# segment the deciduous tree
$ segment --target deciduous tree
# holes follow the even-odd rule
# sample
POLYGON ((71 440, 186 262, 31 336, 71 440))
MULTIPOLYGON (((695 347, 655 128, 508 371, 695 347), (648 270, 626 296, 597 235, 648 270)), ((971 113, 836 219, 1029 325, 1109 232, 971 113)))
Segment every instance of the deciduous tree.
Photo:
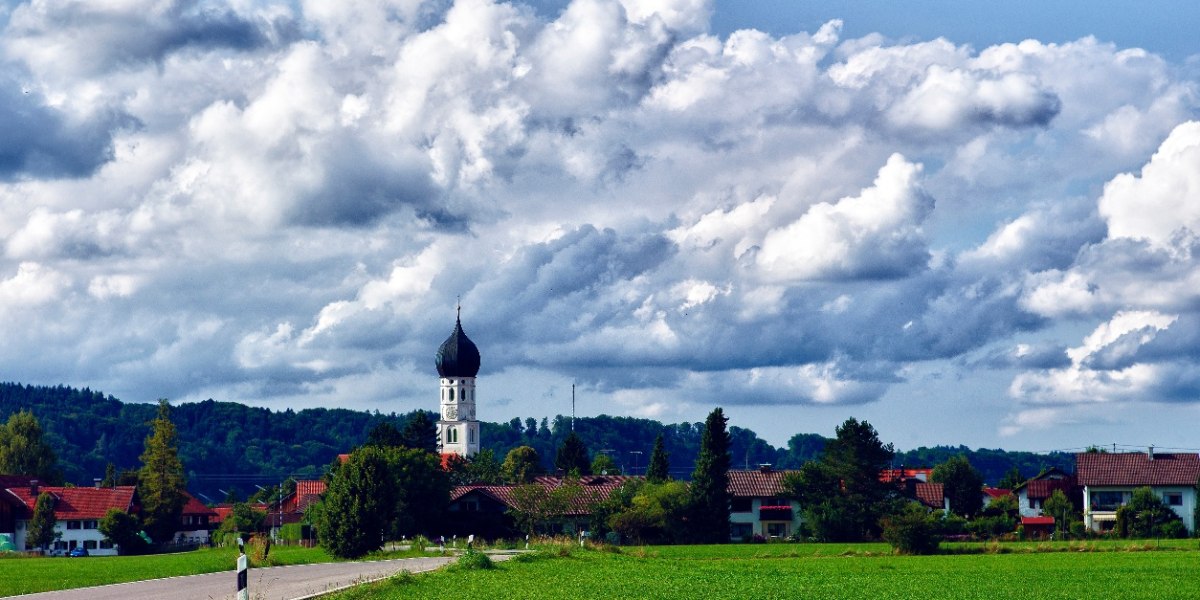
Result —
POLYGON ((942 483, 945 496, 949 499, 951 512, 967 518, 972 518, 979 514, 982 504, 982 495, 983 479, 981 474, 971 465, 966 456, 960 454, 935 467, 932 472, 932 481, 936 483, 942 483))
POLYGON ((591 473, 597 475, 620 475, 621 471, 614 459, 606 453, 598 452, 593 459, 590 469, 591 473))
POLYGON ((135 516, 123 510, 116 508, 111 508, 99 522, 98 529, 102 535, 117 546, 119 552, 124 555, 131 554, 138 554, 145 550, 146 543, 139 534, 141 527, 140 520, 135 516))
POLYGON ((0 426, 0 473, 31 476, 47 484, 59 483, 61 478, 55 453, 44 437, 40 423, 31 411, 24 410, 11 414, 6 424, 0 426))
POLYGON ((519 484, 531 482, 535 476, 543 472, 539 456, 536 450, 528 446, 519 446, 508 453, 502 465, 502 472, 504 480, 511 484, 519 484))
POLYGON ((159 401, 157 417, 151 422, 152 432, 145 440, 145 449, 140 458, 142 466, 138 474, 138 493, 142 503, 142 519, 144 530, 157 544, 171 541, 181 521, 182 510, 186 502, 186 482, 183 465, 178 456, 176 429, 170 418, 170 407, 165 399, 159 401))
POLYGON ((389 516, 395 505, 395 498, 388 471, 386 450, 368 446, 356 450, 334 475, 323 498, 322 517, 318 525, 318 538, 320 545, 333 555, 344 558, 356 558, 381 547, 389 522, 389 516))
POLYGON ((35 548, 47 549, 61 534, 55 530, 56 520, 54 513, 54 497, 48 492, 42 492, 37 498, 32 516, 28 526, 26 545, 35 548))

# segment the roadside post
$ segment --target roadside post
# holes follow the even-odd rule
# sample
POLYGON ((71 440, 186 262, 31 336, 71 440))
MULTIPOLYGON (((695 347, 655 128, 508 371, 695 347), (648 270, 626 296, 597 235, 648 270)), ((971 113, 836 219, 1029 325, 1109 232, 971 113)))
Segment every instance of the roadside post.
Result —
POLYGON ((239 555, 237 559, 237 600, 249 600, 249 596, 247 587, 248 581, 248 561, 244 546, 244 541, 239 535, 238 539, 239 555))

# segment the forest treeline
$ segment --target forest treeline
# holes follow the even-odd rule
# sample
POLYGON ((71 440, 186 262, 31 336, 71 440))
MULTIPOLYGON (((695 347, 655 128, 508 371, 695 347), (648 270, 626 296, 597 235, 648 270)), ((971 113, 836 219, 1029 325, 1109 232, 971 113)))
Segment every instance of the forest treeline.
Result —
MULTIPOLYGON (((289 477, 318 478, 336 456, 363 444, 372 428, 387 422, 401 429, 415 413, 388 413, 322 408, 277 411, 211 400, 173 405, 172 418, 178 430, 179 456, 186 468, 189 490, 217 500, 229 492, 241 497, 289 477)), ((58 458, 64 479, 83 486, 102 476, 110 463, 121 469, 136 468, 158 406, 152 403, 129 403, 87 388, 0 383, 0 422, 22 409, 34 412, 58 458)), ((606 453, 624 474, 644 474, 656 436, 663 434, 672 477, 686 480, 694 465, 704 427, 703 423, 664 424, 651 419, 603 416, 575 418, 574 430, 593 453, 606 453)), ((1052 466, 1073 471, 1073 455, 939 446, 896 453, 895 466, 930 467, 964 454, 989 484, 995 484, 1015 466, 1025 478, 1052 466)), ((559 415, 552 418, 517 418, 501 423, 481 422, 481 442, 499 458, 522 444, 535 448, 549 470, 557 449, 572 430, 570 417, 559 415)), ((749 429, 729 427, 733 468, 753 468, 766 462, 778 469, 794 469, 819 456, 828 439, 817 433, 797 433, 784 448, 774 447, 749 429)))

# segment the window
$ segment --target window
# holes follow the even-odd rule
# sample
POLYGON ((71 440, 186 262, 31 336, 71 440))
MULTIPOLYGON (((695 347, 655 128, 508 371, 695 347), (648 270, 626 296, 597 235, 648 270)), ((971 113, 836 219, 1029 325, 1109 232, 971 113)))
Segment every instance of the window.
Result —
POLYGON ((744 512, 751 512, 752 508, 752 502, 750 497, 733 497, 731 500, 731 512, 739 513, 744 512))
POLYGON ((464 511, 475 512, 479 510, 479 503, 473 499, 468 501, 464 502, 464 511))
POLYGON ((113 542, 107 539, 99 541, 99 549, 112 549, 114 546, 113 542))
POLYGON ((89 529, 93 530, 98 529, 98 521, 94 520, 83 521, 83 529, 89 529))
POLYGON ((458 433, 456 428, 451 427, 446 430, 446 444, 454 444, 458 443, 458 433))
POLYGON ((1172 506, 1182 506, 1183 502, 1182 493, 1163 493, 1163 501, 1165 505, 1172 506))
POLYGON ((60 541, 56 541, 53 546, 54 550, 64 550, 68 549, 66 542, 60 541))
POLYGON ((69 548, 67 549, 73 550, 78 547, 79 542, 76 540, 70 540, 69 543, 69 548))
POLYGON ((93 550, 97 549, 97 540, 85 540, 83 544, 84 548, 88 550, 93 550))
POLYGON ((475 438, 475 432, 474 428, 470 428, 469 430, 468 428, 469 440, 470 443, 474 443, 476 441, 475 438))
POLYGON ((1108 512, 1114 511, 1124 503, 1125 493, 1118 491, 1100 491, 1091 493, 1090 505, 1091 503, 1091 509, 1108 512))
POLYGON ((452 387, 449 391, 449 398, 452 402, 455 398, 455 392, 453 388, 452 387))
POLYGON ((81 522, 76 520, 70 520, 66 522, 67 530, 76 530, 81 528, 81 522))

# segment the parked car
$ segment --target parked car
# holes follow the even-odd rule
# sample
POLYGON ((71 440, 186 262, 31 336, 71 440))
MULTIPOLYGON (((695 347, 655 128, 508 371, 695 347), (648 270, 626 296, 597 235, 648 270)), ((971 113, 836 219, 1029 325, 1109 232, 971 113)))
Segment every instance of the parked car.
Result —
POLYGON ((68 553, 68 557, 88 557, 89 554, 86 548, 82 547, 77 547, 73 549, 68 553))

